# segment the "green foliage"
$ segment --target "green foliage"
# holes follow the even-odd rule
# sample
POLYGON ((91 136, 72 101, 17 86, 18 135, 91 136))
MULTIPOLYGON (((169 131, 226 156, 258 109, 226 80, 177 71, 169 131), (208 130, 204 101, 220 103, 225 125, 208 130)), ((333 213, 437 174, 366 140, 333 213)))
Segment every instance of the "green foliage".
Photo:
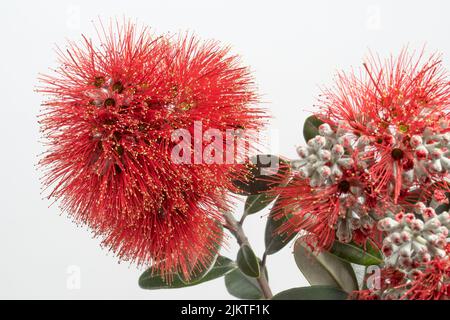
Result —
POLYGON ((351 292, 358 289, 358 285, 355 273, 350 263, 346 262, 327 252, 322 252, 319 254, 312 253, 310 249, 305 246, 299 238, 294 246, 294 258, 301 272, 311 285, 326 285, 338 288, 347 292, 351 292))
POLYGON ((194 281, 185 282, 180 274, 176 273, 169 275, 172 281, 169 283, 164 280, 158 272, 154 272, 150 269, 146 270, 139 278, 139 286, 144 289, 153 289, 151 290, 159 289, 180 288, 187 287, 195 285, 219 278, 237 269, 236 263, 228 258, 222 256, 218 256, 212 268, 201 278, 194 281))
POLYGON ((313 138, 317 135, 319 134, 318 128, 321 124, 325 123, 316 117, 317 116, 312 115, 307 118, 304 124, 303 129, 303 135, 306 142, 313 138))
POLYGON ((256 278, 260 276, 260 267, 259 262, 257 257, 253 251, 249 246, 244 244, 241 247, 238 253, 236 262, 240 269, 245 275, 256 278))
POLYGON ((308 287, 304 287, 292 288, 281 292, 273 296, 272 300, 343 300, 347 299, 348 294, 345 292, 335 287, 329 286, 312 286, 308 287))

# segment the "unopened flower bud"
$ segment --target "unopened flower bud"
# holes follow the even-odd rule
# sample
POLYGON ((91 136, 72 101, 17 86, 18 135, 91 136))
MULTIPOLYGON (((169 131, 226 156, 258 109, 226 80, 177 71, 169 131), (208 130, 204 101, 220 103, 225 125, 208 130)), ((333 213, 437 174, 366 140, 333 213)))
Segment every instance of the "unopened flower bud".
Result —
POLYGON ((429 219, 436 217, 436 214, 434 209, 430 207, 426 207, 422 212, 422 215, 425 221, 427 221, 429 219))
POLYGON ((307 169, 309 168, 303 167, 299 169, 298 173, 300 177, 300 178, 305 179, 309 177, 310 175, 310 170, 307 169))
POLYGON ((411 235, 410 233, 406 231, 402 231, 400 234, 402 241, 403 242, 407 242, 411 241, 411 235))
POLYGON ((412 170, 407 170, 409 171, 404 171, 402 174, 402 176, 405 182, 410 183, 412 183, 414 180, 414 171, 412 170))
POLYGON ((447 236, 448 238, 449 233, 449 229, 445 226, 442 226, 438 228, 438 233, 446 240, 447 236))
POLYGON ((399 255, 402 257, 407 258, 411 257, 412 252, 411 249, 406 246, 402 247, 399 251, 399 255))
POLYGON ((416 207, 418 208, 419 212, 421 212, 427 208, 427 206, 422 202, 420 201, 416 203, 416 207))
POLYGON ((378 222, 378 229, 381 231, 389 232, 399 226, 399 222, 396 221, 391 218, 384 218, 378 222))
POLYGON ((428 137, 433 135, 434 133, 432 128, 430 127, 426 127, 423 132, 423 135, 428 137))
POLYGON ((293 160, 290 162, 292 169, 297 170, 298 170, 303 166, 305 162, 301 160, 293 160))
POLYGON ((314 175, 310 180, 310 186, 314 188, 319 187, 321 183, 321 181, 318 175, 314 175))
POLYGON ((383 245, 382 250, 383 254, 387 257, 390 257, 391 256, 393 252, 393 248, 392 244, 388 244, 390 243, 383 245))
POLYGON ((308 159, 306 159, 309 163, 314 164, 314 163, 319 161, 319 159, 315 154, 311 154, 306 158, 308 159))
POLYGON ((412 249, 420 255, 422 255, 428 253, 428 248, 423 244, 416 241, 413 241, 412 244, 412 249))
POLYGON ((325 124, 321 124, 318 129, 320 135, 325 136, 329 136, 333 134, 333 130, 331 128, 328 124, 324 123, 325 124))
POLYGON ((423 160, 427 158, 428 156, 428 151, 425 146, 421 145, 415 150, 415 154, 418 160, 423 160))
POLYGON ((391 239, 394 244, 399 245, 403 243, 402 239, 400 235, 400 233, 396 232, 395 232, 390 235, 390 237, 391 239))
POLYGON ((302 158, 306 158, 309 154, 308 150, 307 148, 303 146, 298 146, 296 150, 298 155, 302 158))
POLYGON ((411 278, 416 279, 417 279, 423 275, 423 274, 420 270, 416 269, 412 269, 414 270, 411 270, 410 275, 411 278))
POLYGON ((450 214, 446 211, 442 212, 438 217, 438 218, 442 225, 448 226, 450 223, 450 214))
POLYGON ((317 169, 317 173, 323 178, 327 178, 331 175, 331 171, 330 167, 323 165, 325 166, 322 166, 317 169))
POLYGON ((308 141, 308 145, 316 150, 323 148, 326 144, 326 138, 322 136, 318 135, 312 139, 308 141))
POLYGON ((437 235, 433 234, 426 234, 422 236, 428 241, 428 242, 434 246, 435 246, 438 240, 439 239, 437 235))
POLYGON ((437 159, 433 161, 432 162, 430 166, 431 169, 436 172, 442 172, 442 165, 440 160, 438 159, 437 159))
POLYGON ((344 159, 339 159, 337 162, 339 165, 346 169, 350 169, 354 164, 354 162, 352 158, 346 158, 344 159))
POLYGON ((323 161, 327 162, 331 160, 331 152, 329 150, 325 150, 323 149, 318 152, 318 154, 319 158, 323 161))
POLYGON ((417 148, 420 145, 422 145, 423 141, 421 137, 417 135, 413 135, 410 140, 410 144, 413 148, 417 148))
POLYGON ((426 221, 424 225, 424 230, 434 230, 440 227, 441 225, 440 221, 439 220, 435 215, 433 218, 430 218, 426 219, 426 221))
POLYGON ((424 253, 426 254, 421 255, 421 262, 424 263, 429 263, 427 262, 431 261, 431 255, 428 253, 424 253))
POLYGON ((342 145, 344 147, 350 147, 352 143, 352 139, 350 137, 346 136, 343 136, 338 138, 338 143, 342 145))
POLYGON ((440 234, 440 236, 438 236, 438 238, 434 243, 435 246, 439 248, 445 248, 445 247, 447 244, 446 237, 447 239, 448 231, 446 228, 447 232, 443 233, 445 234, 440 234))
POLYGON ((441 141, 445 144, 443 145, 448 145, 450 142, 450 133, 448 132, 445 133, 441 135, 441 141))
POLYGON ((442 166, 445 170, 450 171, 450 159, 444 156, 440 158, 441 164, 442 166))
POLYGON ((409 226, 413 231, 418 232, 422 230, 423 230, 424 224, 421 220, 415 219, 409 223, 409 226))
POLYGON ((415 219, 415 218, 414 214, 410 213, 406 214, 404 216, 404 221, 408 224, 414 221, 415 219))
POLYGON ((350 242, 352 238, 352 234, 351 225, 348 219, 339 219, 338 223, 337 224, 336 236, 340 242, 346 243, 350 242))
POLYGON ((431 154, 430 155, 432 159, 437 159, 441 158, 442 154, 442 151, 440 149, 436 148, 431 152, 431 154))
POLYGON ((401 267, 405 268, 409 268, 412 264, 412 262, 413 262, 411 258, 407 257, 399 257, 398 262, 401 267))
POLYGON ((435 252, 434 255, 440 258, 443 258, 447 256, 447 254, 446 250, 441 249, 437 248, 436 250, 435 248, 435 252))
POLYGON ((336 158, 338 158, 342 157, 343 154, 344 156, 345 151, 344 147, 342 145, 338 144, 337 144, 335 145, 334 145, 331 151, 333 156, 336 158))

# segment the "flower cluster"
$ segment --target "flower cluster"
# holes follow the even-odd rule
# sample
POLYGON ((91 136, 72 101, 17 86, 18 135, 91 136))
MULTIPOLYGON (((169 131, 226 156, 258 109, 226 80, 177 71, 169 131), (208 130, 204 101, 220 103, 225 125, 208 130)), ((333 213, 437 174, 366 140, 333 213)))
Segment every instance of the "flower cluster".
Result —
POLYGON ((447 244, 448 230, 450 226, 450 217, 449 213, 445 211, 440 214, 436 214, 433 208, 427 207, 422 203, 417 203, 417 213, 397 213, 394 218, 388 217, 383 219, 378 222, 378 228, 385 233, 382 250, 386 258, 386 266, 407 270, 416 268, 423 263, 427 263, 435 257, 443 258, 446 254, 445 249, 447 244), (420 217, 415 218, 418 214, 420 217))
POLYGON ((450 225, 450 216, 447 210, 437 215, 434 209, 419 202, 414 213, 406 213, 401 212, 378 221, 378 228, 385 233, 382 249, 385 257, 384 270, 396 270, 397 279, 394 283, 391 278, 386 276, 386 272, 379 277, 378 281, 384 283, 370 290, 357 293, 366 299, 435 299, 448 298, 450 293, 450 261, 448 255, 450 251, 450 246, 447 242, 450 225))
MULTIPOLYGON (((449 213, 445 212, 435 213, 435 204, 445 204, 450 167, 450 130, 449 126, 450 94, 450 82, 438 56, 432 56, 426 60, 408 54, 404 50, 397 59, 392 58, 384 62, 376 57, 364 64, 364 74, 339 74, 335 88, 325 89, 319 100, 320 110, 315 116, 322 124, 318 127, 314 137, 307 141, 307 146, 296 148, 300 159, 291 161, 294 173, 290 182, 278 190, 280 197, 277 206, 285 210, 276 210, 275 218, 286 217, 288 221, 279 228, 278 233, 300 233, 303 240, 316 251, 329 249, 334 241, 364 244, 367 239, 382 246, 385 257, 383 294, 378 298, 394 297, 413 298, 448 297, 449 278, 448 241, 449 213), (430 272, 437 269, 432 278, 430 272)), ((360 292, 359 297, 374 297, 374 291, 360 292)))
POLYGON ((295 176, 288 185, 281 189, 279 207, 290 207, 289 212, 295 212, 288 225, 282 226, 280 232, 298 232, 304 229, 310 233, 305 236, 306 241, 311 245, 317 248, 328 248, 336 238, 343 242, 349 242, 353 239, 361 241, 369 236, 373 232, 374 221, 371 216, 373 212, 373 195, 367 188, 365 179, 366 161, 357 156, 367 146, 367 141, 363 138, 348 133, 339 126, 335 131, 327 124, 321 124, 318 129, 318 135, 308 141, 307 147, 300 147, 296 149, 300 159, 291 162, 295 176))
MULTIPOLYGON (((63 209, 77 222, 88 225, 120 259, 153 266, 162 276, 169 277, 171 273, 180 272, 186 279, 209 263, 222 240, 221 211, 229 205, 222 198, 226 190, 233 188, 231 180, 241 174, 241 165, 219 163, 191 165, 179 165, 170 159, 176 141, 171 140, 174 130, 181 129, 193 132, 195 122, 201 121, 203 126, 224 132, 229 129, 243 128, 256 131, 261 128, 263 117, 255 105, 258 99, 248 68, 240 66, 239 57, 229 54, 229 48, 222 48, 215 42, 202 42, 191 36, 153 36, 146 27, 139 31, 132 23, 117 23, 117 27, 99 27, 100 43, 97 47, 92 40, 85 38, 81 46, 71 42, 67 50, 59 50, 60 65, 53 75, 42 75, 44 85, 38 89, 48 97, 39 121, 48 146, 40 164, 46 169, 43 184, 52 190, 49 197, 59 200, 63 209)), ((199 141, 184 141, 190 145, 199 141)))

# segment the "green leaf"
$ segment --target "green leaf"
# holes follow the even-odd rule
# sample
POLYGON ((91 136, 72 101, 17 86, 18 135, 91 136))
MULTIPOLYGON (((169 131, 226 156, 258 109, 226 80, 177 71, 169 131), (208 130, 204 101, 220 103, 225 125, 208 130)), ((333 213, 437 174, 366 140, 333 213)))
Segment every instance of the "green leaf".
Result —
POLYGON ((195 285, 219 278, 237 269, 237 266, 234 261, 222 256, 218 256, 214 265, 209 271, 206 275, 199 280, 195 282, 186 283, 183 281, 181 276, 177 273, 172 274, 172 280, 170 284, 164 281, 160 274, 154 272, 150 269, 146 270, 139 278, 139 286, 143 289, 159 289, 180 288, 187 287, 195 285))
POLYGON ((306 142, 313 138, 317 135, 319 134, 318 128, 321 124, 325 123, 316 117, 317 116, 312 115, 307 118, 304 124, 303 129, 303 135, 305 139, 306 142))
POLYGON ((236 179, 232 181, 235 188, 233 191, 243 195, 253 195, 266 192, 281 184, 287 180, 290 170, 290 166, 288 160, 279 157, 274 155, 262 154, 251 158, 245 165, 247 169, 246 179, 236 179))
POLYGON ((267 220, 265 231, 265 239, 266 253, 269 255, 273 254, 279 251, 283 248, 295 237, 295 233, 286 234, 286 233, 280 235, 277 231, 279 227, 288 221, 290 216, 286 211, 289 208, 279 208, 279 200, 278 198, 272 208, 267 220), (281 210, 285 211, 282 216, 276 219, 274 217, 275 215, 279 215, 280 211, 281 210))
POLYGON ((248 245, 244 244, 241 247, 237 255, 237 261, 236 259, 237 264, 242 272, 247 275, 251 277, 255 277, 256 278, 260 276, 260 267, 259 262, 257 257, 253 251, 248 245))
POLYGON ((272 300, 343 300, 347 299, 348 295, 347 293, 335 287, 329 286, 312 286, 308 287, 301 287, 289 289, 281 292, 273 296, 272 300))
POLYGON ((269 205, 276 197, 277 196, 267 194, 265 193, 260 193, 262 194, 252 195, 248 196, 245 203, 244 215, 245 214, 247 215, 256 213, 260 211, 269 205))
POLYGON ((440 205, 435 209, 436 214, 440 214, 445 211, 449 211, 450 207, 450 205, 445 203, 440 205))
POLYGON ((347 244, 335 241, 330 251, 330 253, 346 261, 356 264, 367 266, 374 265, 378 265, 383 263, 383 259, 381 251, 377 247, 372 241, 366 241, 366 249, 364 249, 364 246, 360 246, 352 242, 347 244))
POLYGON ((294 245, 294 257, 298 267, 302 273, 311 285, 325 285, 337 287, 347 292, 351 292, 358 289, 358 285, 355 273, 350 263, 346 262, 327 252, 323 252, 317 255, 312 253, 310 249, 305 246, 299 238, 294 245))
POLYGON ((229 273, 225 277, 225 284, 228 292, 232 295, 238 298, 243 299, 259 299, 263 298, 263 294, 257 282, 256 278, 249 277, 242 273, 241 269, 237 269, 229 273))

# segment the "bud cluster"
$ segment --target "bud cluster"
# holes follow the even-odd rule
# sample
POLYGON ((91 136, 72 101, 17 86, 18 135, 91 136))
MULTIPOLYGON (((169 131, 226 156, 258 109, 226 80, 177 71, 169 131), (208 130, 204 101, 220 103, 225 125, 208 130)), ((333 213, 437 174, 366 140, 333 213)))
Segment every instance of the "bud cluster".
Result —
POLYGON ((413 135, 410 139, 410 144, 414 151, 414 156, 415 162, 414 169, 405 174, 406 182, 412 182, 415 176, 420 179, 428 177, 429 173, 447 173, 450 169, 450 132, 440 133, 433 133, 432 128, 426 128, 423 135, 413 135))
POLYGON ((378 228, 382 231, 386 233, 383 243, 383 252, 386 258, 385 264, 390 267, 395 267, 402 270, 409 271, 419 267, 437 257, 444 257, 446 253, 445 249, 450 226, 450 216, 447 211, 437 214, 433 208, 427 207, 422 203, 418 203, 417 213, 397 213, 394 218, 388 217, 383 219, 378 222, 378 228))
POLYGON ((300 177, 304 179, 309 178, 311 187, 318 187, 335 183, 343 177, 345 170, 348 170, 355 166, 363 167, 366 165, 361 161, 359 161, 353 157, 355 148, 359 148, 365 144, 364 138, 358 138, 339 127, 335 132, 328 124, 323 124, 318 127, 319 134, 309 140, 306 147, 301 146, 296 149, 300 159, 292 162, 293 169, 298 171, 300 177))
POLYGON ((338 216, 333 224, 330 219, 330 227, 335 230, 336 238, 341 242, 347 243, 353 240, 355 232, 368 235, 374 227, 374 220, 369 214, 370 210, 367 204, 367 195, 365 191, 365 182, 361 180, 361 175, 365 174, 368 163, 359 156, 369 144, 370 140, 364 136, 359 137, 350 132, 343 124, 334 129, 329 124, 323 123, 318 128, 318 135, 308 141, 307 146, 298 147, 297 152, 300 158, 291 162, 294 171, 300 179, 305 180, 313 188, 312 192, 320 195, 325 189, 336 190, 332 193, 336 201, 336 212, 338 216))

